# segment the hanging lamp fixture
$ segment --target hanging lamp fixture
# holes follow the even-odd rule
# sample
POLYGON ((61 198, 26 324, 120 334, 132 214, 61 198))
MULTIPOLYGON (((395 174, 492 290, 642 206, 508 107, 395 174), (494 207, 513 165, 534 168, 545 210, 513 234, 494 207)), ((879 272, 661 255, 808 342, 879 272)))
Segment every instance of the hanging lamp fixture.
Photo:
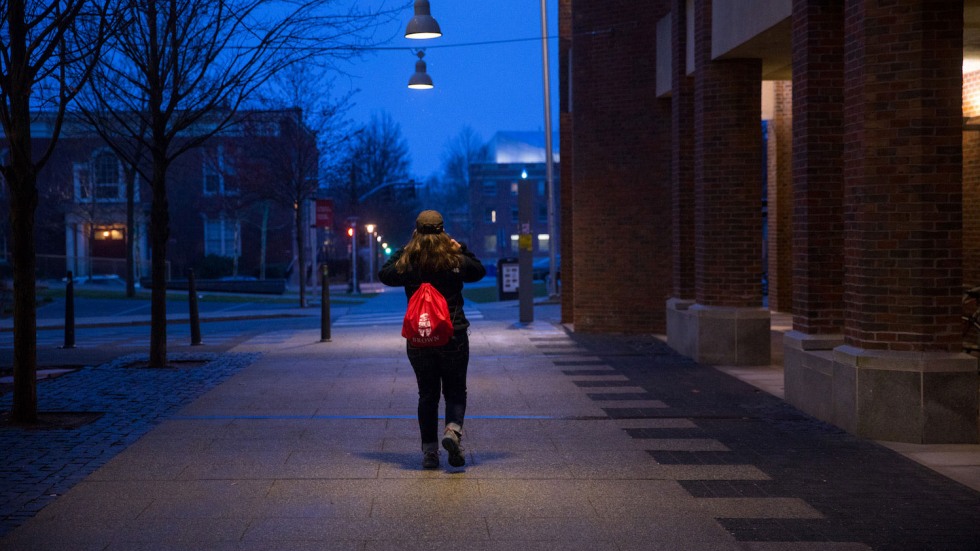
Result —
POLYGON ((426 71, 426 64, 423 59, 424 55, 424 51, 420 50, 415 53, 419 59, 416 63, 415 73, 409 79, 408 87, 412 89, 433 89, 433 81, 426 71))
POLYGON ((414 39, 427 39, 436 38, 442 36, 441 30, 437 22, 431 15, 430 8, 430 4, 428 0, 415 0, 414 5, 414 15, 408 24, 406 29, 405 38, 414 39))

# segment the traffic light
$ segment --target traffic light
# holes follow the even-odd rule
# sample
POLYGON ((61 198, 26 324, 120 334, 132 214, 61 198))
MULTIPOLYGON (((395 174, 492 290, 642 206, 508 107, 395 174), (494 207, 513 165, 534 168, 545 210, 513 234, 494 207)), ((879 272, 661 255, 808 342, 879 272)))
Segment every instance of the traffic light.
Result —
POLYGON ((354 233, 354 231, 353 227, 349 227, 347 230, 347 233, 348 237, 353 237, 354 233))

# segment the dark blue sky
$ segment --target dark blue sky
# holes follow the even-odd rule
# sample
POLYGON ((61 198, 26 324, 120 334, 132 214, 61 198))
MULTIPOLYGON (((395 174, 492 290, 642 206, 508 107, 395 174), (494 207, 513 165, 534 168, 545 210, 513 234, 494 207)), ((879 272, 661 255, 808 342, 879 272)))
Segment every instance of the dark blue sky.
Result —
MULTIPOLYGON (((403 38, 404 28, 414 13, 410 5, 396 24, 382 30, 380 36, 395 36, 386 46, 406 50, 378 50, 354 61, 348 68, 350 76, 337 79, 339 89, 358 88, 350 116, 358 123, 367 122, 373 113, 387 111, 400 126, 409 148, 412 161, 410 173, 420 181, 440 170, 440 159, 446 143, 466 125, 470 126, 487 142, 497 130, 544 131, 540 0, 498 0, 490 1, 430 0, 432 16, 438 21, 443 33, 442 38, 420 41, 403 38), (425 60, 435 87, 430 90, 413 90, 406 87, 417 60, 411 49, 426 47, 425 60), (499 44, 456 45, 511 40, 533 39, 499 44)), ((557 38, 549 39, 553 130, 558 130, 557 38)), ((557 36, 557 2, 548 0, 549 36, 557 36)), ((386 5, 398 5, 398 0, 385 0, 386 5)))

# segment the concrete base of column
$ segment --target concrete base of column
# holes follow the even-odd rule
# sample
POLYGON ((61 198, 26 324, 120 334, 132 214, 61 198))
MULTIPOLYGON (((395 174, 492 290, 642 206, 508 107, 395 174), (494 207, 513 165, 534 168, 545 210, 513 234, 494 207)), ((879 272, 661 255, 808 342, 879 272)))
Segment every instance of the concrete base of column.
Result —
POLYGON ((921 353, 868 350, 842 344, 832 351, 832 412, 830 422, 854 434, 873 439, 913 443, 978 443, 978 426, 978 359, 963 353, 921 353))
POLYGON ((702 306, 683 299, 670 299, 667 303, 667 327, 668 345, 681 354, 708 365, 768 365, 771 359, 770 312, 765 308, 739 308, 702 306))
POLYGON ((819 419, 829 422, 834 422, 834 348, 843 344, 844 340, 842 335, 809 335, 795 330, 786 332, 783 337, 783 356, 785 400, 799 409, 819 419))

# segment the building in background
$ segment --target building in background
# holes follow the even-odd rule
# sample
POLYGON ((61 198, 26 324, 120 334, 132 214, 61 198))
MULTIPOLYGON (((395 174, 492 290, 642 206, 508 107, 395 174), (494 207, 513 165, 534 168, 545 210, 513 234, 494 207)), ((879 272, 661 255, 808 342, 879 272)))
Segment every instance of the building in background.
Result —
MULTIPOLYGON (((188 151, 173 163, 168 174, 168 197, 170 217, 170 239, 167 252, 170 278, 183 278, 191 267, 202 277, 223 277, 227 276, 281 278, 291 274, 296 253, 294 211, 271 192, 283 183, 275 170, 275 156, 260 153, 273 150, 270 143, 313 139, 295 125, 296 110, 244 112, 248 124, 240 124, 209 139, 204 146, 188 151)), ((126 239, 133 240, 137 280, 150 274, 149 227, 151 191, 145 180, 136 175, 134 226, 127 228, 127 179, 133 171, 94 131, 77 118, 69 118, 52 158, 38 177, 37 235, 38 277, 60 279, 70 270, 77 277, 125 277, 126 239)), ((9 209, 5 204, 0 215, 4 251, 9 250, 9 209)), ((51 128, 43 113, 37 117, 36 129, 51 128)))
MULTIPOLYGON (((498 259, 517 256, 518 252, 518 190, 520 185, 533 185, 535 214, 532 220, 533 251, 535 258, 547 258, 551 247, 558 247, 559 243, 548 232, 547 186, 544 136, 543 132, 497 132, 489 142, 490 162, 470 164, 469 217, 470 232, 468 242, 471 250, 488 266, 495 266, 498 259)), ((556 194, 556 206, 559 200, 558 185, 560 181, 558 149, 559 145, 557 132, 553 138, 554 158, 555 162, 553 176, 556 194)))

